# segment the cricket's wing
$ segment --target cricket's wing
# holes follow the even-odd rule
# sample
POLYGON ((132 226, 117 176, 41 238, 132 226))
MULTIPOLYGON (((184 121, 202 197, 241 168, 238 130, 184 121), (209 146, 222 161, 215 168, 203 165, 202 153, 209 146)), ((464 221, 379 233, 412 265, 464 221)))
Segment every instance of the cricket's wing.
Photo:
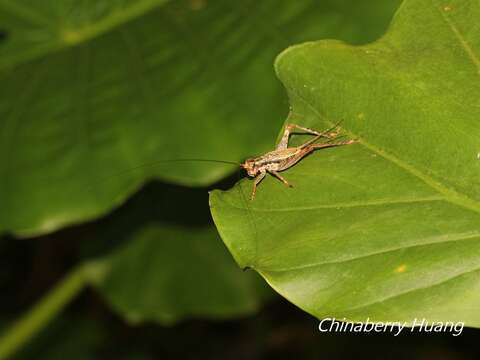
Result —
POLYGON ((300 152, 300 149, 296 147, 292 147, 288 148, 279 150, 274 150, 265 154, 262 158, 267 161, 270 162, 279 162, 284 161, 294 156, 300 152))
POLYGON ((269 170, 282 171, 287 169, 299 161, 304 155, 304 150, 298 147, 292 147, 287 149, 275 150, 265 154, 262 158, 261 163, 269 170))

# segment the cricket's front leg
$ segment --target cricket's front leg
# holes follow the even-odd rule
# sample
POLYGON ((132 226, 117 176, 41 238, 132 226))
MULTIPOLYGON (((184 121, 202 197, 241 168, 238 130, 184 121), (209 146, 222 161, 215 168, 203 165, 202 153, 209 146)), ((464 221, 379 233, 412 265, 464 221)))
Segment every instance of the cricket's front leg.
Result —
POLYGON ((261 173, 255 177, 251 196, 251 201, 254 199, 256 192, 257 185, 264 179, 266 175, 266 171, 264 170, 259 172, 261 173))

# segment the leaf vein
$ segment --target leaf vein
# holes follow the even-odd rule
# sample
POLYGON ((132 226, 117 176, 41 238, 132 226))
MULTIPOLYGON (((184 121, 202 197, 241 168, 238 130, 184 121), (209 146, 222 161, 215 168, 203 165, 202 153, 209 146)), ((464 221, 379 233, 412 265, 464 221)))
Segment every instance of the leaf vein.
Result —
POLYGON ((113 30, 167 3, 170 0, 142 0, 120 10, 112 11, 112 13, 97 21, 77 30, 63 29, 63 35, 61 32, 58 43, 45 44, 45 46, 34 49, 19 55, 10 57, 7 61, 0 62, 0 70, 5 68, 14 67, 20 64, 35 60, 35 59, 44 57, 52 53, 58 52, 68 47, 72 47, 97 37, 103 34, 113 30))
POLYGON ((422 243, 409 245, 408 246, 394 247, 380 251, 363 254, 359 256, 332 261, 314 263, 286 268, 267 270, 269 272, 283 272, 301 270, 328 265, 332 265, 344 263, 358 260, 374 256, 383 255, 397 251, 411 249, 424 246, 430 246, 440 244, 444 244, 463 241, 466 241, 474 239, 480 239, 480 232, 470 232, 466 233, 443 235, 432 237, 430 241, 422 243), (441 239, 445 238, 445 240, 441 239))
POLYGON ((419 291, 428 289, 433 287, 438 286, 468 274, 472 274, 476 272, 480 271, 480 267, 477 267, 470 270, 461 272, 450 277, 446 278, 434 283, 424 286, 422 286, 395 294, 387 296, 379 300, 376 300, 366 304, 364 304, 350 308, 345 309, 342 311, 348 311, 357 310, 369 307, 373 305, 382 303, 404 295, 410 294, 419 291))
MULTIPOLYGON (((333 209, 348 208, 359 207, 380 206, 384 205, 405 204, 428 202, 445 201, 445 198, 441 196, 430 196, 432 197, 416 198, 385 199, 372 200, 370 201, 364 201, 350 202, 331 204, 324 204, 326 205, 318 204, 308 206, 285 208, 250 208, 250 210, 258 212, 273 212, 304 211, 322 209, 333 209)), ((246 208, 240 207, 236 207, 240 209, 244 209, 246 208)))
POLYGON ((462 47, 475 66, 477 67, 477 71, 480 75, 480 60, 462 34, 453 22, 441 8, 437 4, 435 0, 431 0, 434 6, 440 13, 443 20, 444 20, 460 43, 462 47))
MULTIPOLYGON (((448 187, 432 178, 410 164, 392 154, 387 152, 368 142, 363 138, 351 131, 344 129, 345 133, 352 138, 356 139, 358 143, 389 161, 395 164, 407 172, 418 178, 431 188, 444 195, 446 200, 467 209, 480 213, 480 205, 476 200, 472 199, 466 195, 448 187)), ((309 107, 319 118, 327 122, 333 127, 334 123, 330 121, 323 115, 295 89, 291 88, 289 90, 309 107)))

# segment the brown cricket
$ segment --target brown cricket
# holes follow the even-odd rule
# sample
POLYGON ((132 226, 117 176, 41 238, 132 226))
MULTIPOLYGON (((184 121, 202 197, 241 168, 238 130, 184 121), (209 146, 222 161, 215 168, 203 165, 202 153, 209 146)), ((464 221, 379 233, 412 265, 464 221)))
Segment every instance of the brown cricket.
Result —
POLYGON ((148 166, 155 166, 159 164, 171 162, 213 162, 239 165, 244 168, 249 176, 254 178, 254 182, 250 200, 255 199, 256 190, 257 186, 265 177, 268 172, 290 187, 292 186, 278 173, 293 166, 307 155, 317 149, 332 147, 351 144, 356 140, 338 141, 334 142, 338 137, 338 132, 334 130, 337 126, 322 132, 294 124, 287 124, 281 139, 275 149, 263 155, 245 160, 242 164, 234 161, 207 159, 192 158, 174 159, 167 159, 141 164, 112 176, 107 177, 101 180, 105 181, 111 178, 148 166), (295 128, 315 136, 313 138, 299 146, 293 147, 288 147, 289 138, 295 128), (314 144, 320 138, 327 138, 328 142, 314 144))
POLYGON ((338 137, 338 133, 331 129, 323 132, 319 132, 315 130, 294 124, 287 124, 282 137, 280 141, 274 150, 261 156, 247 159, 241 166, 245 169, 248 175, 255 178, 251 195, 251 201, 255 198, 256 189, 258 185, 265 177, 268 172, 276 177, 287 186, 293 187, 278 173, 289 168, 294 165, 304 157, 313 151, 317 149, 351 144, 356 141, 350 140, 345 141, 314 144, 321 137, 333 140, 338 137), (288 147, 289 138, 291 133, 294 129, 298 129, 316 136, 298 147, 288 147))

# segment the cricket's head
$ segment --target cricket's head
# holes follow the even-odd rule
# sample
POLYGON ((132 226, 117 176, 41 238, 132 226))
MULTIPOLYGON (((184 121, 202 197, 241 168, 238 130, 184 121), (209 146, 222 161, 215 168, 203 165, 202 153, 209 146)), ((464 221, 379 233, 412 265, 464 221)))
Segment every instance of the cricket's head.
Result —
POLYGON ((258 167, 256 166, 255 159, 247 159, 242 165, 241 163, 241 167, 245 169, 249 177, 254 177, 257 175, 258 171, 258 167))

